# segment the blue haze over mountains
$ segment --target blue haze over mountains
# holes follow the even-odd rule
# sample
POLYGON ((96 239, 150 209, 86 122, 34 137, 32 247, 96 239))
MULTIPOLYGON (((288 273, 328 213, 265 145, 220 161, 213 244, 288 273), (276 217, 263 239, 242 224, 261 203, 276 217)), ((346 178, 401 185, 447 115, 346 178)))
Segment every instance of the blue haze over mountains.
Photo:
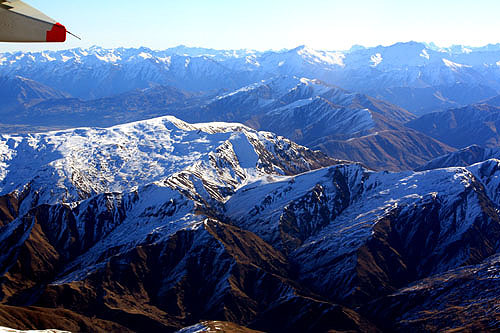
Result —
POLYGON ((229 51, 182 47, 173 48, 162 51, 154 51, 146 48, 132 49, 103 49, 96 46, 86 50, 78 49, 54 52, 2 54, 0 58, 0 76, 20 75, 85 100, 99 98, 147 87, 153 84, 165 85, 188 91, 207 91, 216 92, 223 89, 236 89, 249 84, 281 75, 296 76, 319 80, 353 91, 360 92, 395 103, 403 101, 405 105, 399 105, 417 114, 429 112, 452 106, 471 104, 496 95, 500 87, 498 80, 500 76, 500 45, 494 45, 478 48, 458 46, 442 49, 417 42, 407 42, 386 47, 354 48, 350 51, 319 51, 303 46, 290 50, 261 52, 241 50, 229 51))

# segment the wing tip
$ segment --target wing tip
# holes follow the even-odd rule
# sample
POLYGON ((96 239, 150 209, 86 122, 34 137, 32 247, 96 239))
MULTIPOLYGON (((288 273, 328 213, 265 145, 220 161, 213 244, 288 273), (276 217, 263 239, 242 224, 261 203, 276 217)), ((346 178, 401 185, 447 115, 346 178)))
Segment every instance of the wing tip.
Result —
POLYGON ((52 27, 52 29, 46 32, 46 41, 49 42, 65 42, 66 40, 66 34, 67 30, 66 29, 63 25, 59 23, 55 23, 52 27))

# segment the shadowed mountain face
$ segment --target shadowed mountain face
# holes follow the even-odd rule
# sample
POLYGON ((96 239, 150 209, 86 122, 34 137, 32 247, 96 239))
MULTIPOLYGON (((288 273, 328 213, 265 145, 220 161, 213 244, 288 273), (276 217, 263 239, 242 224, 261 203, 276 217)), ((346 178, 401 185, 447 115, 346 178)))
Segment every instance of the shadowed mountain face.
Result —
POLYGON ((3 119, 2 122, 15 118, 16 114, 24 109, 44 101, 52 99, 58 99, 70 97, 69 95, 60 91, 26 78, 18 76, 10 77, 0 77, 0 101, 1 99, 0 113, 3 119))
POLYGON ((191 122, 214 121, 231 121, 244 123, 258 129, 280 130, 291 135, 298 130, 311 132, 318 127, 313 125, 329 120, 328 125, 334 125, 333 120, 341 124, 323 133, 318 133, 308 140, 327 134, 348 137, 356 132, 365 131, 373 127, 393 129, 402 123, 412 120, 416 117, 405 110, 386 102, 374 99, 362 94, 349 92, 337 87, 328 85, 317 80, 301 79, 297 77, 280 76, 272 79, 254 84, 229 93, 222 94, 215 97, 191 93, 166 86, 159 86, 133 91, 110 97, 87 101, 71 98, 64 99, 50 96, 43 101, 35 99, 30 105, 26 105, 16 113, 5 118, 5 123, 32 126, 110 126, 133 120, 141 120, 163 115, 174 115, 191 122), (292 113, 302 114, 301 119, 292 113))
POLYGON ((409 122, 407 126, 424 133, 455 148, 463 148, 475 144, 485 147, 497 147, 500 143, 500 138, 498 132, 498 128, 500 128, 500 108, 484 104, 472 105, 463 108, 428 114, 409 122))
MULTIPOLYGON (((0 223, 0 324, 9 323, 17 328, 51 328, 98 331, 169 332, 207 320, 220 321, 236 329, 236 324, 265 332, 344 331, 378 332, 391 322, 398 327, 405 312, 413 313, 403 297, 397 301, 403 305, 387 314, 384 299, 396 293, 404 295, 414 282, 452 273, 463 265, 481 265, 499 251, 500 164, 494 159, 465 168, 395 173, 369 171, 360 165, 338 161, 267 132, 259 132, 238 124, 219 123, 189 124, 171 116, 104 129, 80 129, 25 136, 3 136, 0 147, 6 159, 0 169, 0 223), (379 303, 371 309, 357 308, 373 301, 379 303), (21 162, 37 154, 36 164, 21 162)), ((447 307, 450 328, 485 328, 486 316, 478 313, 488 306, 476 305, 478 316, 462 318, 459 306, 447 307)), ((418 325, 432 325, 432 318, 420 315, 418 325)), ((215 321, 198 325, 219 325, 215 321)), ((485 290, 493 297, 494 289, 485 290)))
POLYGON ((27 102, 17 103, 14 111, 4 116, 3 122, 0 126, 1 132, 10 133, 34 132, 46 129, 57 129, 72 128, 82 126, 111 126, 128 122, 147 119, 175 113, 187 108, 204 104, 207 98, 200 94, 195 94, 164 86, 156 86, 148 88, 129 92, 114 96, 88 101, 75 98, 69 98, 62 94, 47 94, 42 98, 37 99, 26 97, 27 102))
POLYGON ((424 87, 420 88, 404 87, 388 88, 384 90, 374 90, 368 93, 380 99, 389 101, 406 109, 417 115, 423 115, 425 114, 476 103, 497 94, 498 90, 488 86, 478 85, 476 86, 460 83, 450 86, 424 87))
POLYGON ((60 308, 56 309, 36 307, 21 307, 4 305, 0 305, 0 327, 4 332, 15 333, 22 333, 27 331, 35 333, 56 333, 77 332, 94 332, 98 333, 119 332, 124 332, 128 333, 133 331, 123 326, 117 324, 113 322, 109 322, 95 318, 89 318, 65 309, 60 308), (60 330, 53 330, 54 327, 64 327, 64 331, 60 330), (32 330, 34 327, 39 328, 47 328, 47 330, 32 330), (9 328, 16 327, 16 330, 9 328))
POLYGON ((454 151, 453 148, 419 132, 407 129, 398 131, 394 130, 379 131, 372 134, 368 134, 360 137, 355 137, 344 141, 340 140, 331 139, 327 137, 317 143, 314 147, 330 153, 335 158, 359 161, 375 170, 407 170, 412 169, 435 157, 454 151))
POLYGON ((498 293, 500 266, 498 254, 477 265, 463 267, 419 281, 394 293, 365 306, 363 310, 376 320, 382 318, 379 322, 380 326, 387 330, 396 331, 434 331, 445 330, 496 331, 500 329, 500 315, 498 293))
POLYGON ((477 263, 498 251, 498 241, 500 222, 497 211, 498 201, 498 179, 489 178, 498 171, 498 160, 491 160, 482 165, 476 165, 468 169, 445 169, 424 173, 404 173, 400 174, 370 173, 355 165, 331 167, 286 181, 258 186, 252 185, 239 191, 226 203, 228 215, 236 219, 236 224, 252 231, 289 255, 299 268, 299 280, 313 290, 336 300, 356 305, 397 289, 412 281, 468 263, 477 263), (265 197, 253 206, 250 217, 238 217, 253 205, 249 202, 252 197, 265 197))
POLYGON ((500 107, 500 95, 499 95, 492 98, 486 100, 481 103, 486 104, 497 107, 500 107))
POLYGON ((178 110, 194 104, 202 103, 203 99, 200 95, 185 92, 174 88, 161 86, 154 87, 133 91, 115 96, 89 101, 85 101, 77 99, 61 99, 46 101, 26 110, 18 116, 18 122, 25 123, 30 119, 34 124, 68 126, 110 126, 137 120, 142 120, 168 114, 170 110, 178 110))
POLYGON ((500 159, 500 148, 483 148, 477 145, 472 145, 452 153, 446 154, 430 161, 424 165, 417 168, 416 170, 419 171, 435 169, 449 167, 467 166, 490 159, 500 159))

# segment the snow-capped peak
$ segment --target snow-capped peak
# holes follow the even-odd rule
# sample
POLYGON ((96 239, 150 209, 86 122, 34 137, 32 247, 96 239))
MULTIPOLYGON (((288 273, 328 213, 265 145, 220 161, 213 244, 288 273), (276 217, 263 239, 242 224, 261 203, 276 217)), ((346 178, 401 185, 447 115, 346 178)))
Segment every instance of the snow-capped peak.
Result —
POLYGON ((345 66, 343 61, 346 56, 341 52, 318 51, 304 46, 299 49, 297 53, 303 57, 307 61, 315 63, 320 63, 329 65, 333 65, 342 67, 345 66))

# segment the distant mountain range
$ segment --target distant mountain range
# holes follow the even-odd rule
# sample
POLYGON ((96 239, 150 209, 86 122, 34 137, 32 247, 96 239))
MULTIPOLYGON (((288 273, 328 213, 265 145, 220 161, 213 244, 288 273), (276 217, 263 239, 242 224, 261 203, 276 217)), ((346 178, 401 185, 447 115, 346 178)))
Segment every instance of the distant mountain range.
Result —
POLYGON ((50 93, 46 94, 47 99, 29 107, 19 103, 17 110, 4 117, 6 124, 0 125, 1 131, 14 133, 87 126, 108 126, 165 115, 173 115, 190 122, 219 121, 241 122, 256 129, 274 132, 314 149, 319 149, 328 154, 339 159, 360 161, 370 168, 396 170, 412 169, 440 155, 451 152, 452 148, 426 135, 409 128, 403 124, 416 118, 413 114, 393 104, 359 93, 350 92, 315 79, 300 78, 295 76, 281 76, 262 81, 219 95, 192 93, 165 86, 158 86, 89 101, 72 98, 53 99, 50 93))
POLYGON ((321 51, 302 46, 290 50, 259 52, 247 50, 219 50, 179 47, 158 51, 145 48, 131 49, 105 49, 97 47, 53 52, 25 53, 0 53, 0 76, 23 76, 81 99, 92 99, 111 96, 135 89, 143 89, 153 85, 164 85, 187 91, 217 91, 223 89, 233 90, 261 80, 283 75, 317 79, 349 90, 364 93, 397 104, 419 115, 428 112, 475 103, 496 96, 500 89, 500 46, 490 45, 482 48, 456 47, 440 49, 431 44, 410 42, 369 48, 358 47, 348 51, 321 51))
POLYGON ((191 329, 216 326, 238 329, 245 327, 265 332, 348 331, 364 332, 442 330, 498 330, 498 281, 498 255, 500 248, 500 161, 493 158, 471 166, 395 173, 370 171, 358 163, 337 160, 271 133, 257 131, 241 124, 217 122, 193 124, 168 116, 105 128, 83 128, 36 134, 0 136, 0 325, 21 328, 56 328, 76 331, 171 332, 195 324, 191 329))

